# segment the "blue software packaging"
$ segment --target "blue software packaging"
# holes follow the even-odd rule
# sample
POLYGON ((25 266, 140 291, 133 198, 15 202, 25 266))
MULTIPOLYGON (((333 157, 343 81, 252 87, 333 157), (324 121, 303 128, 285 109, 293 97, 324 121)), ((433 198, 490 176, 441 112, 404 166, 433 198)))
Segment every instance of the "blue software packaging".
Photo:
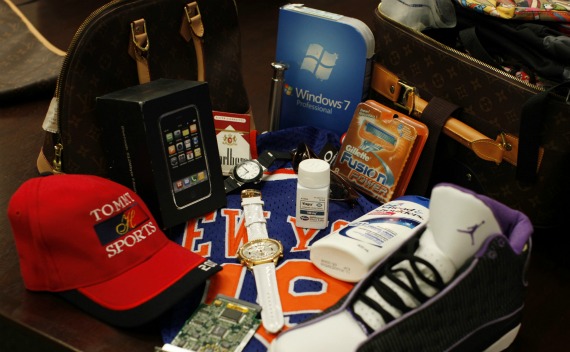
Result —
POLYGON ((300 4, 289 4, 280 8, 279 17, 276 56, 276 61, 286 64, 288 68, 285 72, 285 79, 279 128, 308 125, 332 130, 340 136, 347 131, 357 105, 367 97, 371 63, 374 52, 374 37, 369 27, 362 21, 349 17, 306 7, 300 4))

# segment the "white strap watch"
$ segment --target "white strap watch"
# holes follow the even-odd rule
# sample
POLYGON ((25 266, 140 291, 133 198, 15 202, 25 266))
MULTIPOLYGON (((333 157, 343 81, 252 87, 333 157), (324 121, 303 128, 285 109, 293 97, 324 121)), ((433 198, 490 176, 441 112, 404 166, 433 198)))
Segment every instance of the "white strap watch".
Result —
POLYGON ((261 199, 261 191, 250 189, 246 189, 241 192, 244 220, 248 235, 248 242, 243 245, 238 252, 238 257, 241 263, 247 266, 253 273, 256 284, 259 303, 262 308, 261 314, 262 324, 267 331, 271 333, 276 333, 284 326, 284 320, 276 276, 275 266, 279 258, 283 256, 283 247, 280 241, 268 237, 265 218, 263 215, 263 202, 261 199))

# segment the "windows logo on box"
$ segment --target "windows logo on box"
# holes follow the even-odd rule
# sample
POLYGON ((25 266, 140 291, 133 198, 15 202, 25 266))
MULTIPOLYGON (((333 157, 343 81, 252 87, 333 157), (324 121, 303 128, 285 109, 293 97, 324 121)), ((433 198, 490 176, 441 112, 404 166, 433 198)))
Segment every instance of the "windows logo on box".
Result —
POLYGON ((298 126, 311 126, 331 130, 340 136, 346 132, 352 119, 355 108, 368 94, 372 60, 374 53, 374 38, 372 32, 364 22, 344 16, 306 7, 301 4, 293 3, 280 7, 275 60, 285 64, 289 67, 284 73, 281 113, 279 123, 280 129, 298 126))
POLYGON ((310 72, 318 79, 323 80, 328 80, 339 56, 335 53, 330 53, 324 50, 323 46, 316 44, 310 44, 307 49, 306 53, 300 68, 306 70, 310 72))
POLYGON ((284 93, 288 96, 290 96, 291 95, 293 91, 293 87, 290 85, 286 83, 284 85, 284 93))

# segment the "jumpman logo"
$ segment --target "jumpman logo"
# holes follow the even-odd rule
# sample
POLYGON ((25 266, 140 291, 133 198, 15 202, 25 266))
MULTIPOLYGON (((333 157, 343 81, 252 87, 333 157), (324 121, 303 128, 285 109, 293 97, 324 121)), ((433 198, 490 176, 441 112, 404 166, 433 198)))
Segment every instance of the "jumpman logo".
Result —
POLYGON ((469 227, 465 230, 458 229, 457 231, 460 232, 469 234, 469 235, 471 238, 472 245, 474 245, 474 234, 478 228, 484 224, 485 222, 484 220, 480 223, 469 227))

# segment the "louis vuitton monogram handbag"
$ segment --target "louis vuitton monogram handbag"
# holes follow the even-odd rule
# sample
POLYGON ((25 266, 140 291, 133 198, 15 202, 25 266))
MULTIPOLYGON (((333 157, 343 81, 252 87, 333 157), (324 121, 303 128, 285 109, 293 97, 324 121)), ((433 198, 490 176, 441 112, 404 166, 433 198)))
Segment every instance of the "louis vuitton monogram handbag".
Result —
POLYGON ((96 98, 112 92, 160 78, 208 81, 213 110, 241 113, 249 113, 249 102, 242 79, 240 39, 236 3, 232 0, 113 0, 93 12, 78 29, 67 51, 57 82, 55 94, 43 125, 46 131, 45 142, 37 160, 38 170, 42 172, 92 174, 106 177, 108 170, 102 146, 102 132, 96 120, 96 98))

